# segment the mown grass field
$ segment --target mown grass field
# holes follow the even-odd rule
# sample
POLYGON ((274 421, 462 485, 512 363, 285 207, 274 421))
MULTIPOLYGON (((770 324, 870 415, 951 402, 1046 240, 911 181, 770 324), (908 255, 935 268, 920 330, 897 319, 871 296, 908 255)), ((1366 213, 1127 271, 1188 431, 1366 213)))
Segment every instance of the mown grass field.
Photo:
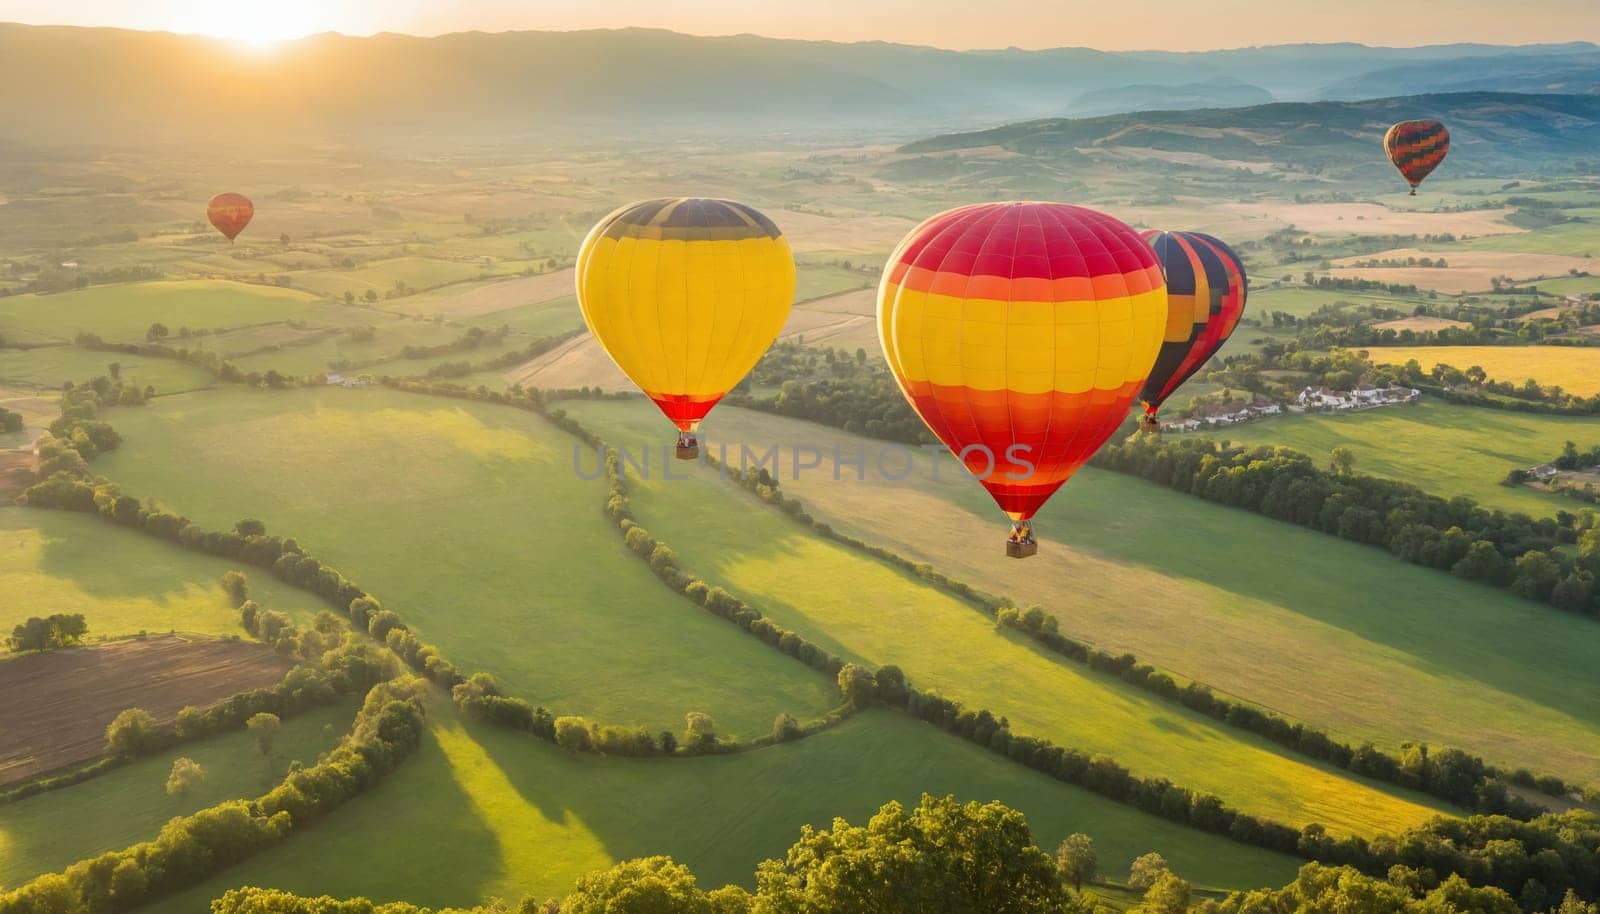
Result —
MULTIPOLYGON (((176 630, 221 635, 242 634, 237 613, 218 582, 225 572, 239 565, 190 551, 86 515, 16 507, 0 507, 0 628, 0 634, 8 635, 13 627, 32 616, 44 617, 58 613, 82 613, 88 622, 90 639, 176 630)), ((306 619, 326 607, 314 596, 282 584, 263 571, 248 571, 253 598, 266 607, 306 619)))
POLYGON ((556 710, 602 721, 680 730, 686 711, 710 712, 730 734, 763 735, 780 710, 808 719, 836 703, 834 684, 795 661, 776 653, 665 589, 625 548, 603 514, 604 480, 580 478, 574 469, 573 441, 532 414, 502 407, 372 390, 306 389, 269 393, 235 388, 169 398, 107 416, 125 437, 123 449, 98 459, 94 467, 140 496, 150 495, 214 528, 254 515, 375 593, 461 669, 499 675, 509 691, 556 710))
MULTIPOLYGON (((1498 762, 1548 770, 1589 783, 1600 782, 1600 762, 1591 749, 1600 739, 1600 698, 1586 686, 1600 657, 1594 623, 1432 570, 1403 564, 1382 551, 1194 499, 1130 477, 1087 469, 1056 495, 1041 516, 1039 558, 1018 563, 1001 555, 1005 522, 984 490, 946 458, 935 481, 927 455, 918 453, 913 475, 896 483, 906 458, 882 444, 804 422, 723 407, 706 422, 710 440, 764 452, 770 445, 818 447, 827 456, 823 467, 793 478, 786 450, 782 487, 823 521, 1020 603, 1039 603, 1059 617, 1064 632, 1143 659, 1355 741, 1369 740, 1393 750, 1407 740, 1459 746, 1498 762), (866 454, 866 482, 845 465, 837 482, 831 471, 835 446, 844 459, 866 454)), ((651 404, 572 402, 571 411, 622 443, 648 442, 651 404)), ((787 557, 775 546, 762 553, 738 547, 715 559, 722 572, 750 578, 787 557)), ((703 532, 669 537, 685 555, 703 532)), ((789 530, 779 542, 815 547, 789 530)), ((700 487, 671 482, 661 489, 689 493, 700 487)), ((1016 680, 1010 670, 998 674, 997 690, 1016 680)), ((808 571, 796 580, 827 581, 829 576, 808 571)), ((1149 750, 1165 756, 1168 747, 1158 740, 1149 750)), ((920 611, 911 619, 919 632, 925 623, 920 611)), ((1244 427, 1269 432, 1272 422, 1244 427)))
POLYGON ((187 280, 99 286, 47 296, 23 295, 0 299, 0 332, 22 331, 69 342, 80 331, 91 331, 110 341, 143 340, 151 323, 164 323, 175 337, 180 327, 201 330, 301 318, 329 308, 307 292, 269 286, 214 280, 187 280))
POLYGON ((1583 507, 1582 503, 1527 487, 1510 487, 1499 484, 1511 469, 1545 464, 1558 456, 1569 439, 1583 449, 1600 443, 1600 418, 1551 416, 1449 404, 1426 399, 1414 405, 1340 414, 1296 415, 1238 426, 1215 435, 1247 444, 1283 444, 1322 460, 1338 445, 1354 450, 1357 471, 1403 480, 1444 497, 1467 495, 1489 507, 1541 516, 1583 507))
POLYGON ((163 911, 203 914, 209 900, 238 885, 266 885, 312 895, 366 896, 378 901, 402 899, 425 905, 466 905, 484 898, 564 895, 577 877, 621 859, 664 853, 691 867, 705 887, 734 883, 752 887, 755 865, 764 858, 781 856, 807 823, 826 828, 836 815, 861 825, 889 799, 914 804, 923 791, 982 801, 998 799, 1025 812, 1037 843, 1051 849, 1066 835, 1080 830, 1096 838, 1102 873, 1123 880, 1133 856, 1158 849, 1179 873, 1203 886, 1266 886, 1291 880, 1299 861, 1175 825, 1054 781, 900 714, 873 710, 801 741, 745 754, 672 760, 640 760, 571 756, 522 734, 461 721, 438 707, 430 740, 387 781, 304 833, 162 905, 163 911))
MULTIPOLYGON (((900 664, 914 684, 1010 719, 1016 732, 1048 738, 1066 746, 1109 755, 1144 776, 1162 776, 1189 787, 1215 793, 1242 810, 1298 825, 1319 821, 1334 831, 1370 834, 1420 822, 1437 811, 1428 801, 1348 779, 1345 775, 1284 754, 1264 742, 1045 652, 1020 635, 999 630, 985 613, 902 572, 818 536, 759 504, 706 469, 685 480, 641 479, 634 486, 633 505, 641 523, 676 550, 685 567, 740 594, 775 619, 848 659, 872 666, 900 664)), ((618 411, 591 412, 586 408, 573 411, 615 441, 637 440, 635 427, 618 411)))
POLYGON ((0 807, 0 890, 13 887, 43 873, 59 871, 77 861, 153 838, 168 820, 231 799, 259 796, 279 782, 293 760, 309 765, 349 729, 356 705, 348 702, 286 719, 275 739, 270 756, 263 756, 253 738, 242 729, 185 745, 124 765, 77 785, 41 794, 0 807), (201 764, 206 776, 202 782, 181 796, 168 796, 164 787, 175 758, 188 757, 201 764))
POLYGON ((1600 393, 1600 348, 1565 346, 1426 346, 1422 347, 1372 347, 1367 350, 1374 363, 1402 365, 1415 358, 1427 372, 1437 364, 1447 364, 1463 370, 1475 365, 1482 367, 1490 379, 1521 385, 1530 378, 1545 386, 1558 386, 1567 391, 1584 397, 1600 393))

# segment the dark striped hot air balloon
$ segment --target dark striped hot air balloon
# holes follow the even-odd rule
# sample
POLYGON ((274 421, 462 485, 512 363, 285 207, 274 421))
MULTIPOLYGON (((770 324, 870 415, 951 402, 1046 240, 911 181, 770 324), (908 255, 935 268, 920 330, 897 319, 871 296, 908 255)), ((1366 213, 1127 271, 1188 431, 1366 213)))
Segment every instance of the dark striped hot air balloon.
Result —
POLYGON ((1055 203, 990 203, 957 208, 931 218, 912 231, 891 256, 878 295, 878 325, 885 356, 906 398, 931 430, 981 482, 1014 523, 1006 553, 1019 558, 1036 552, 1031 520, 1036 512, 1118 428, 1144 383, 1157 354, 1168 314, 1165 283, 1153 250, 1125 223, 1092 209, 1055 203))
POLYGON ((719 199, 671 198, 632 203, 609 214, 592 229, 581 247, 576 270, 577 297, 587 326, 610 357, 680 430, 678 456, 687 459, 699 455, 695 430, 713 406, 747 374, 774 341, 788 317, 795 289, 795 265, 787 242, 773 221, 747 205, 719 199))
POLYGON ((1416 195, 1416 188, 1444 159, 1449 149, 1449 134, 1445 126, 1435 120, 1410 120, 1395 124, 1386 132, 1383 142, 1386 153, 1410 186, 1412 195, 1416 195))
POLYGON ((239 193, 228 192, 215 195, 208 201, 207 216, 212 225, 231 242, 246 228, 253 216, 253 204, 249 199, 239 193))
POLYGON ((1165 334, 1157 360, 1140 395, 1147 411, 1140 425, 1151 432, 1159 428, 1157 412, 1162 403, 1211 359, 1238 325, 1247 298, 1247 280, 1242 261, 1232 249, 1214 237, 1198 232, 1150 232, 1141 233, 1156 253, 1166 278, 1169 307, 1165 334))

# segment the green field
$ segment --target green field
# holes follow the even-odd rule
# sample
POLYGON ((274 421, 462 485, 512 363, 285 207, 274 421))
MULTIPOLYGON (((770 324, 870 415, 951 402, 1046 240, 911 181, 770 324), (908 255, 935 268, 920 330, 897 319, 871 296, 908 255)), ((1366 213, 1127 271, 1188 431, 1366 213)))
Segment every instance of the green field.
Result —
POLYGON ((1240 443, 1286 445, 1323 461, 1335 446, 1347 446, 1356 453, 1356 471, 1404 480, 1443 497, 1466 495, 1489 507, 1547 517, 1559 509, 1576 510, 1584 504, 1527 487, 1508 487, 1500 484, 1511 469, 1539 465, 1555 459, 1569 439, 1585 449, 1600 443, 1600 418, 1564 417, 1447 404, 1426 398, 1418 404, 1341 414, 1297 415, 1242 425, 1217 434, 1240 443))
POLYGON ((328 309, 312 295, 291 289, 214 280, 187 280, 99 286, 47 296, 23 295, 0 299, 0 333, 19 331, 69 342, 80 331, 91 331, 111 341, 143 340, 151 323, 163 322, 176 337, 179 328, 210 329, 303 318, 328 309))
MULTIPOLYGON (((641 523, 676 549, 685 567, 733 590, 774 618, 844 657, 871 666, 898 663, 915 685, 1009 718, 1018 733, 1044 737, 1070 747, 1107 754, 1144 776, 1163 776, 1189 787, 1213 792, 1246 811, 1298 825, 1317 821, 1336 831, 1370 834, 1426 819, 1436 810, 1427 800, 1393 794, 1282 753, 1264 742, 1042 651, 1020 635, 999 631, 985 614, 911 576, 812 534, 705 471, 687 480, 642 479, 634 487, 634 506, 641 523)), ((573 413, 594 423, 601 435, 616 441, 634 440, 639 427, 617 410, 592 411, 582 403, 573 413)))
POLYGON ((293 760, 309 766, 349 728, 356 705, 349 703, 311 711, 284 721, 269 756, 263 756, 253 738, 241 729, 185 745, 117 768, 72 787, 48 792, 0 807, 0 892, 43 873, 59 871, 77 861, 153 838, 168 820, 232 799, 255 797, 267 792, 281 780, 293 760), (206 778, 184 795, 171 798, 164 790, 174 759, 186 756, 201 764, 206 778))
POLYGON ((430 740, 387 781, 316 827, 160 906, 161 911, 203 914, 209 900, 238 885, 269 885, 307 894, 402 899, 425 905, 465 905, 486 897, 560 896, 577 877, 621 859, 665 853, 693 868, 704 887, 735 883, 751 887, 756 862, 783 854, 806 823, 825 827, 836 815, 860 824, 891 798, 912 804, 923 791, 985 801, 996 798, 1026 813, 1037 843, 1052 848, 1070 832, 1084 831, 1097 839, 1102 873, 1123 880, 1133 856, 1159 849, 1177 872, 1203 886, 1273 886, 1291 879, 1299 861, 1175 825, 1042 776, 900 714, 875 710, 796 743, 732 756, 668 760, 639 760, 570 756, 522 734, 459 721, 441 707, 430 740))
MULTIPOLYGON (((705 428, 712 442, 749 443, 758 454, 772 444, 814 446, 829 456, 823 467, 792 479, 786 455, 782 486, 822 520, 1025 605, 1036 601, 1057 615, 1066 633, 1148 661, 1354 741, 1369 740, 1392 749, 1416 739, 1470 749, 1494 761, 1551 771, 1589 783, 1600 783, 1600 696, 1587 686, 1600 659, 1593 622, 1434 570, 1407 565, 1376 549, 1205 502, 1127 476, 1087 470, 1058 493, 1041 516, 1039 560, 1011 561, 1000 554, 1005 522, 986 493, 945 458, 938 481, 930 478, 928 457, 918 454, 915 476, 891 483, 875 468, 882 444, 807 423, 724 407, 713 413, 705 428), (836 482, 831 472, 833 447, 845 458, 866 452, 869 476, 863 483, 847 465, 836 482)), ((623 444, 649 442, 650 404, 572 402, 571 410, 623 444)), ((751 574, 782 557, 738 549, 717 560, 721 573, 751 574)), ((702 532, 669 537, 685 555, 702 532)), ((887 474, 897 476, 905 461, 888 451, 887 474)), ((1269 431, 1273 422, 1244 427, 1269 431)), ((674 491, 698 489, 673 482, 674 491)))
POLYGON ((853 270, 846 270, 839 265, 802 263, 797 265, 795 301, 802 302, 834 295, 854 289, 866 288, 875 284, 875 277, 853 270))
POLYGON ((328 298, 340 298, 348 291, 361 300, 369 289, 381 296, 393 290, 398 282, 413 290, 427 290, 452 283, 475 279, 487 272, 496 272, 492 267, 485 267, 481 261, 455 261, 416 256, 373 262, 351 270, 328 270, 294 274, 294 285, 328 298))
POLYGON ((214 382, 211 375, 197 367, 175 360, 82 349, 68 344, 27 350, 0 349, 0 385, 31 389, 60 389, 65 382, 80 383, 98 375, 108 375, 110 363, 120 364, 125 379, 156 388, 157 395, 203 388, 214 382))
POLYGON ((494 672, 512 692, 563 713, 583 714, 606 723, 634 723, 678 730, 687 711, 711 712, 728 734, 764 735, 780 710, 811 718, 836 703, 834 684, 795 661, 772 651, 665 589, 623 545, 602 513, 606 483, 574 473, 572 440, 534 415, 506 408, 372 390, 308 389, 270 393, 230 389, 168 398, 109 416, 126 440, 122 449, 99 458, 94 467, 136 494, 153 496, 213 528, 251 515, 299 543, 378 596, 463 670, 494 672))
MULTIPOLYGON (((83 613, 92 638, 174 630, 223 635, 241 635, 237 613, 219 583, 222 575, 239 564, 205 556, 90 516, 47 510, 0 506, 0 630, 4 634, 29 617, 66 613, 83 613)), ((265 571, 247 570, 253 597, 264 606, 305 619, 327 607, 314 596, 280 583, 265 571)))
MULTIPOLYGON (((1589 258, 1600 256, 1600 228, 1591 218, 1584 221, 1556 224, 1533 231, 1507 235, 1488 236, 1463 240, 1453 245, 1437 245, 1434 250, 1448 253, 1451 249, 1504 251, 1522 253, 1553 254, 1589 258)), ((1569 210, 1569 216, 1578 214, 1569 210)))
POLYGON ((495 328, 505 325, 511 327, 514 335, 519 334, 536 337, 552 335, 583 327, 583 319, 574 294, 545 301, 532 303, 511 309, 470 317, 459 318, 458 322, 465 325, 495 328))

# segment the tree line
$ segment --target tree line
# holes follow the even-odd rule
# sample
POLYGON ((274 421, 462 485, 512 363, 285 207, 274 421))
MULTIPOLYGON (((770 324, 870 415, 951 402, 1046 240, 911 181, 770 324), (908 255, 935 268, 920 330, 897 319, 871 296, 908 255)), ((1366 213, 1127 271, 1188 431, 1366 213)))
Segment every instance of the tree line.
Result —
POLYGON ((1466 496, 1447 499, 1428 494, 1409 483, 1319 468, 1308 456, 1282 447, 1220 446, 1206 439, 1157 440, 1151 436, 1138 436, 1125 442, 1107 444, 1090 462, 1096 466, 1134 475, 1198 497, 1385 549, 1406 562, 1448 571, 1458 577, 1507 588, 1518 595, 1589 617, 1600 614, 1595 585, 1600 553, 1571 557, 1560 547, 1577 539, 1573 515, 1535 520, 1526 515, 1487 510, 1466 496))
POLYGON ((59 613, 44 617, 31 617, 13 628, 12 634, 5 640, 5 646, 13 652, 54 650, 79 645, 88 631, 88 625, 82 613, 74 614, 59 613))

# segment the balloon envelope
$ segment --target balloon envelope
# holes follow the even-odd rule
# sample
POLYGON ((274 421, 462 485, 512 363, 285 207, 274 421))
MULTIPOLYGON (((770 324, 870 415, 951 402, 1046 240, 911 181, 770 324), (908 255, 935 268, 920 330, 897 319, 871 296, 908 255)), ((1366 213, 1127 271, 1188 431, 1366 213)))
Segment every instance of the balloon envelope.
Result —
POLYGON ((1449 151, 1449 134, 1444 125, 1435 120, 1410 120, 1395 124, 1386 132, 1383 142, 1386 153, 1415 193, 1415 188, 1441 163, 1449 151))
POLYGON ((613 212, 591 229, 580 250, 576 272, 577 295, 586 324, 615 364, 684 432, 692 431, 719 400, 748 373, 776 338, 788 316, 794 295, 795 269, 788 243, 772 221, 752 207, 731 201, 699 198, 672 198, 632 203, 613 212))
POLYGON ((879 332, 886 358, 907 399, 937 437, 959 457, 1015 522, 1029 519, 1123 422, 1157 355, 1168 313, 1164 280, 1153 250, 1127 224, 1091 209, 1055 203, 989 203, 958 208, 933 217, 912 231, 891 256, 878 295, 879 332))
POLYGON ((1169 307, 1166 329, 1159 355, 1140 396, 1152 416, 1162 403, 1211 359, 1232 334, 1242 315, 1247 295, 1247 279, 1241 259, 1230 247, 1212 236, 1196 232, 1146 232, 1141 235, 1153 247, 1166 279, 1169 307))
POLYGON ((217 230, 231 241, 242 232, 252 219, 254 210, 252 202, 241 194, 228 192, 215 195, 209 201, 207 211, 208 219, 217 230))

